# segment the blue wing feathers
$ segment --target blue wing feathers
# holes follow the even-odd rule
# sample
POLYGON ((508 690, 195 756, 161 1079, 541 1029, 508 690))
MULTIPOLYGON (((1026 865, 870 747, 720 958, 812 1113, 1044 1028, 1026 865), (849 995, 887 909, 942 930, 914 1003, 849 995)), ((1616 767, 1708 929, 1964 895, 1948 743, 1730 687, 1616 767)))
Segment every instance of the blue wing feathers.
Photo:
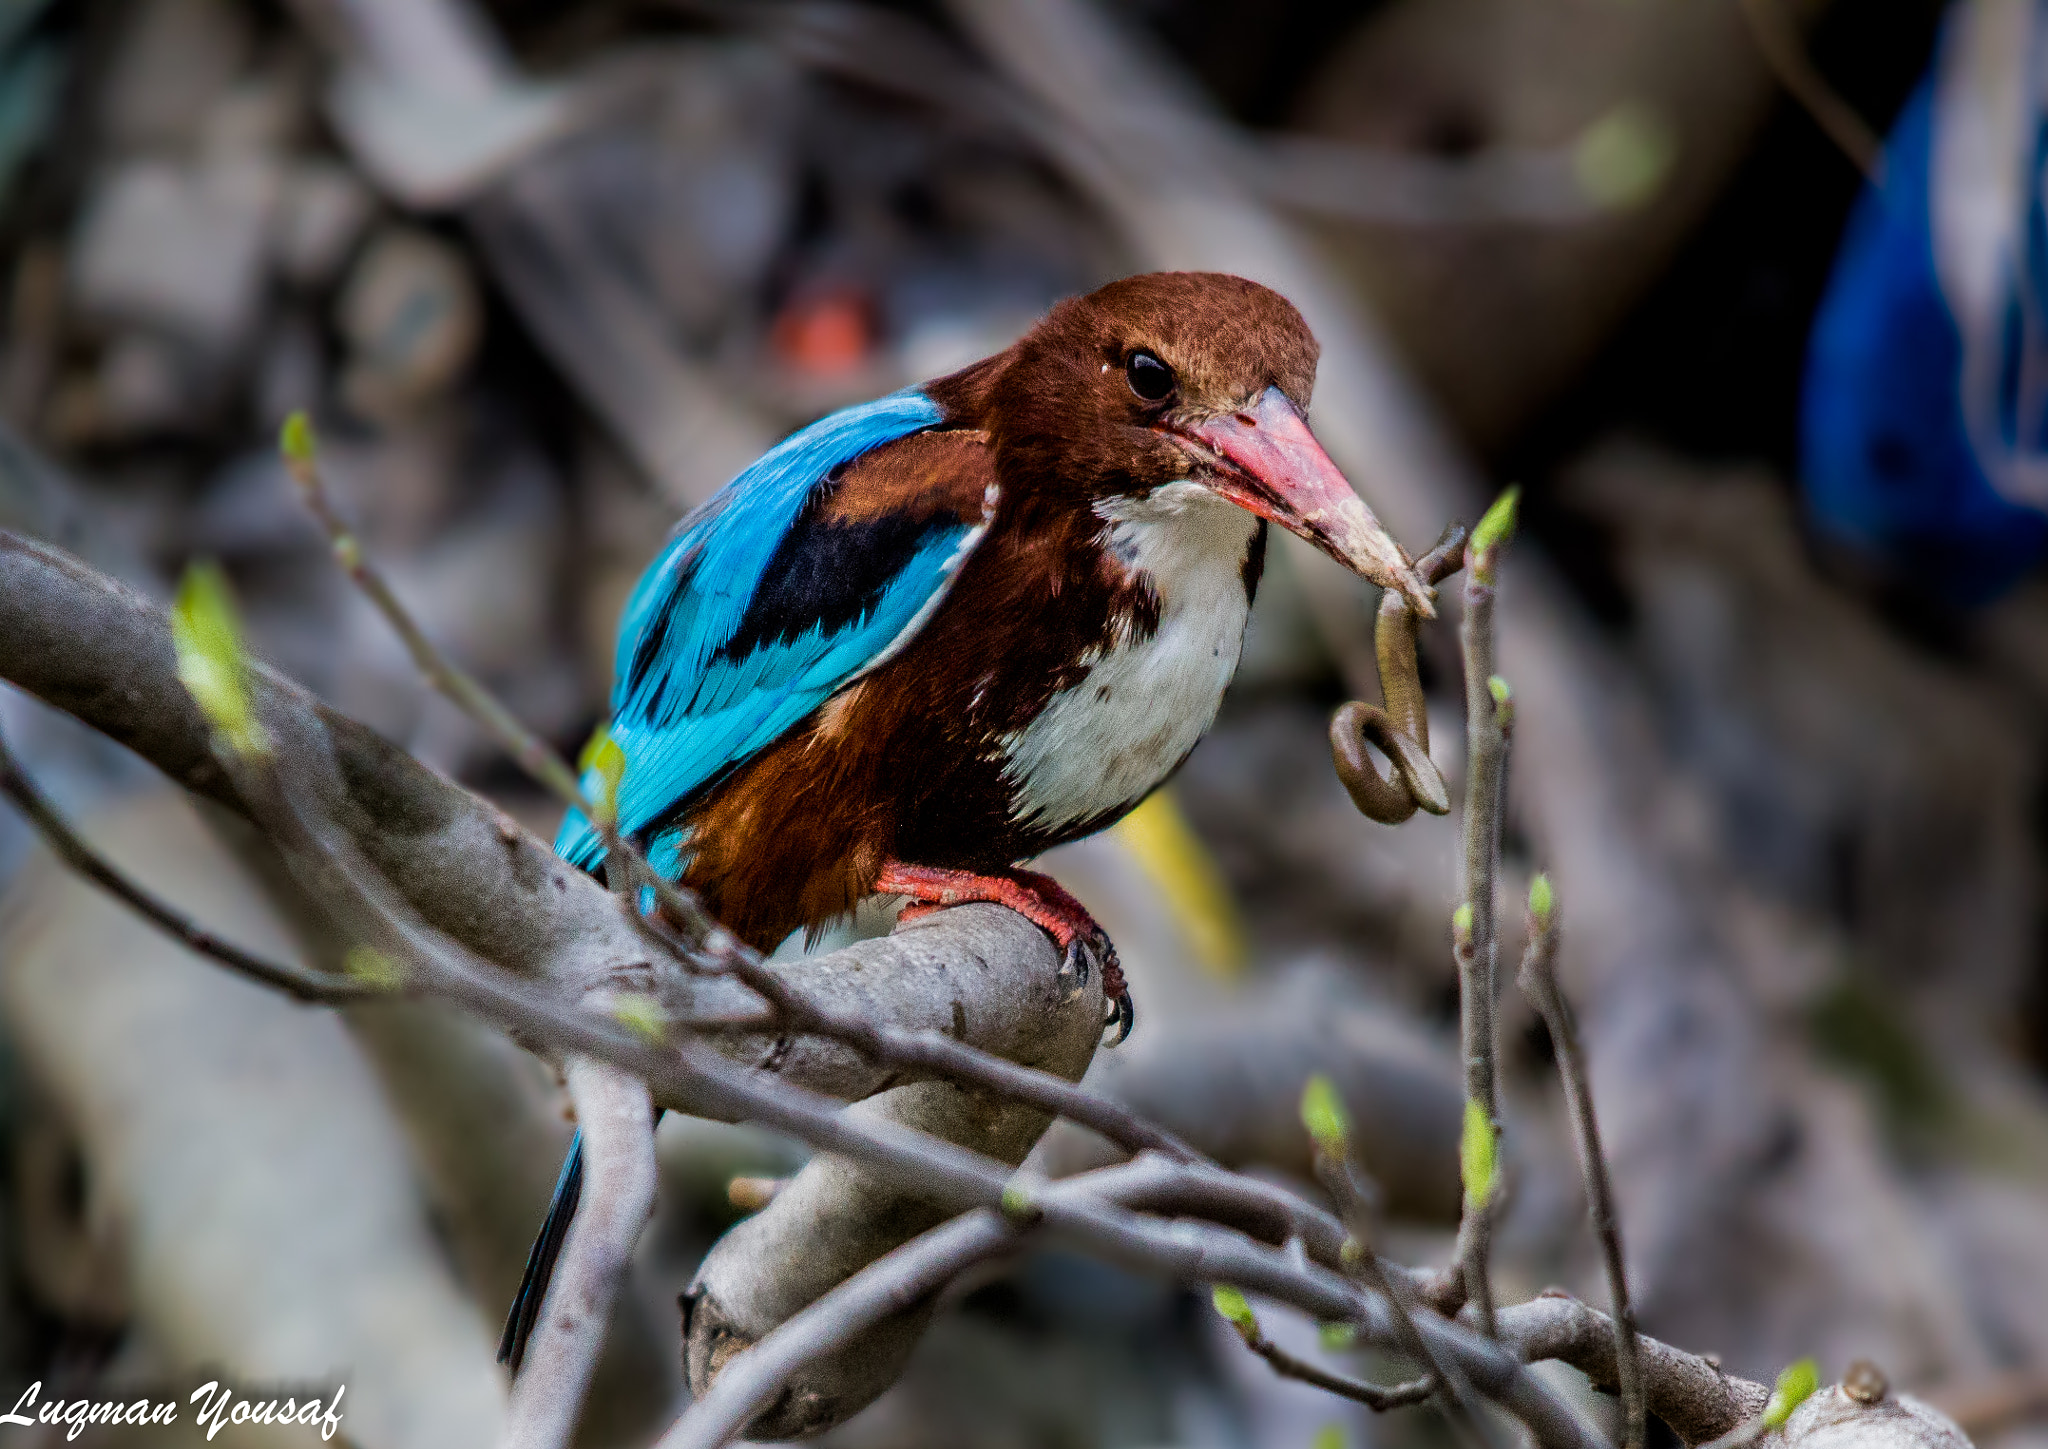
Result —
MULTIPOLYGON (((958 567, 969 526, 949 517, 914 523, 895 520, 881 532, 797 526, 832 474, 869 450, 938 424, 942 411, 920 392, 908 391, 838 412, 798 432, 771 450, 683 523, 632 593, 621 620, 611 731, 628 758, 617 801, 621 830, 638 833, 775 740, 880 658, 926 611, 958 567)), ((556 840, 557 853, 587 870, 602 861, 602 844, 586 820, 571 811, 556 840)), ((658 837, 659 868, 680 864, 685 842, 671 829, 658 837)))

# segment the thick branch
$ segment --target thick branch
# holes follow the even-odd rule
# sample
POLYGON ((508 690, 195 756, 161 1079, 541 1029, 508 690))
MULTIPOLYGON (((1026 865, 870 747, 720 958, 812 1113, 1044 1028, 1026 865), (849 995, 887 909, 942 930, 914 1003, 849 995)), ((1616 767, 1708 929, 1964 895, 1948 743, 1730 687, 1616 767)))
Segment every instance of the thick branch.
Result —
MULTIPOLYGON (((1760 1412, 1770 1395, 1767 1386, 1725 1374, 1711 1361, 1643 1335, 1637 1339, 1642 1360, 1648 1409, 1688 1445, 1702 1444, 1719 1437, 1760 1412)), ((1607 1316, 1572 1297, 1550 1294, 1498 1311, 1499 1341, 1524 1361, 1557 1360, 1586 1373, 1595 1386, 1612 1392, 1619 1389, 1614 1324, 1607 1316)))
POLYGON ((641 1081, 607 1064, 578 1056, 567 1062, 568 1086, 582 1132, 584 1190, 520 1373, 513 1381, 504 1443, 508 1449, 563 1449, 572 1439, 607 1335, 612 1309, 655 1201, 654 1122, 647 1088, 641 1081))
MULTIPOLYGON (((521 975, 590 982, 647 961, 650 949, 598 884, 565 864, 503 814, 275 672, 256 665, 248 675, 256 709, 277 744, 280 766, 363 851, 367 860, 422 916, 461 945, 521 975)), ((249 810, 210 752, 208 724, 177 679, 167 619, 157 603, 45 545, 0 530, 0 676, 132 749, 185 787, 247 815, 249 810)))
MULTIPOLYGON (((555 980, 579 991, 612 980, 654 987, 662 948, 629 922, 610 893, 493 808, 267 668, 251 665, 250 690, 277 752, 277 767, 418 917, 459 946, 518 974, 555 980)), ((850 1100, 917 1076, 944 1073, 1021 1094, 1046 1110, 1068 1110, 1130 1146, 1164 1145, 1120 1108, 1090 1100, 1070 1083, 1031 1070, 1045 1054, 1036 1040, 1057 965, 1036 928, 994 909, 950 915, 948 930, 928 935, 925 923, 802 966, 803 1000, 814 1030, 846 1031, 860 1049, 815 1036, 731 1035, 722 1046, 739 1060, 850 1100), (1025 971, 988 969, 998 962, 1032 964, 1025 971)), ((45 545, 0 531, 0 676, 135 750, 181 784, 249 816, 250 809, 210 753, 210 729, 177 678, 167 622, 158 604, 45 545)), ((758 1006, 754 993, 730 975, 694 976, 662 972, 663 1004, 676 1018, 738 1017, 758 1006)))
POLYGON ((1011 1249, 1017 1237, 1010 1223, 996 1210, 980 1209, 963 1215, 885 1254, 744 1351, 725 1361, 708 1387, 657 1444, 657 1449, 716 1449, 736 1438, 784 1393, 789 1383, 810 1366, 834 1359, 878 1325, 917 1309, 968 1268, 1011 1249))

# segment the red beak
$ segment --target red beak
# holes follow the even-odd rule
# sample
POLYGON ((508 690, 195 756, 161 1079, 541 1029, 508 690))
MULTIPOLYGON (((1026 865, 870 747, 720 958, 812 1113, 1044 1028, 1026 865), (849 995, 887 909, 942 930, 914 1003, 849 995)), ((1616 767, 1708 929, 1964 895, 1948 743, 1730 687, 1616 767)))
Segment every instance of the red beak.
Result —
POLYGON ((1423 618, 1436 617, 1430 591, 1414 572, 1411 562, 1344 478, 1285 395, 1270 386, 1250 408, 1199 424, 1185 432, 1223 463, 1209 484, 1220 496, 1302 537, 1347 567, 1382 587, 1399 590, 1423 618))

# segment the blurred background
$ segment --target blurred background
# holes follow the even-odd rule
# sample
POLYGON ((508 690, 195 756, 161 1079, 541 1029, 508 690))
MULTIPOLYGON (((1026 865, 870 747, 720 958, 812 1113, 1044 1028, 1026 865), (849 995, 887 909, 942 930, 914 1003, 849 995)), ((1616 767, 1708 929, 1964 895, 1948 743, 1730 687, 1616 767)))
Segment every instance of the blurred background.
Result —
MULTIPOLYGON (((553 812, 411 666, 333 566, 272 452, 287 411, 313 413, 339 501, 432 635, 566 750, 602 717, 618 607, 674 520, 794 426, 1003 348, 1055 298, 1162 265, 1242 271, 1294 297, 1326 347, 1313 424, 1412 552, 1518 480, 1526 519, 1504 583, 1501 667, 1518 691, 1506 889, 1552 871, 1644 1328, 1758 1379, 1809 1353, 1831 1378, 1866 1356, 1991 1445, 2048 1444, 2048 472, 2048 6, 2025 0, 951 0, 0 0, 0 517, 160 596, 194 557, 227 566, 261 655, 550 836, 553 812)), ((194 960, 50 864, 14 818, 0 819, 0 1397, 198 1383, 206 1365, 254 1383, 349 1384, 345 1433, 362 1446, 488 1444, 504 1408, 492 1347, 569 1131, 552 1074, 492 1034, 424 1006, 302 1010, 194 960)), ((1454 818, 1378 827, 1354 812, 1328 764, 1327 714, 1372 686, 1370 594, 1292 549, 1275 558, 1223 719, 1176 783, 1124 827, 1048 862, 1110 925, 1143 1006, 1138 1034, 1091 1078, 1237 1164, 1298 1178, 1307 1166, 1293 1101, 1314 1065, 1344 1086, 1397 1253, 1441 1262, 1455 1213, 1454 818)), ((828 1440, 851 1446, 1283 1446, 1440 1443, 1428 1410, 1375 1418, 1269 1376, 1195 1295, 1044 1253, 960 1287, 899 1386, 828 1440)), ((0 722, 45 787, 134 874, 239 941, 318 960, 327 943, 243 835, 69 721, 0 690, 0 722)), ((729 1182, 790 1171, 791 1144, 672 1116, 662 1129, 663 1196, 582 1437, 589 1446, 649 1443, 680 1399, 675 1296, 735 1208, 729 1182)), ((1495 1251, 1509 1300, 1556 1282, 1605 1303, 1541 1026, 1511 987, 1503 1001, 1513 1202, 1495 1251)), ((1456 790, 1463 748, 1455 640, 1449 623, 1424 631, 1436 757, 1456 790)), ((1098 1161, 1091 1139, 1055 1131, 1040 1152, 1054 1170, 1098 1161)), ((1315 1328, 1272 1315, 1274 1336, 1313 1354, 1315 1328)))

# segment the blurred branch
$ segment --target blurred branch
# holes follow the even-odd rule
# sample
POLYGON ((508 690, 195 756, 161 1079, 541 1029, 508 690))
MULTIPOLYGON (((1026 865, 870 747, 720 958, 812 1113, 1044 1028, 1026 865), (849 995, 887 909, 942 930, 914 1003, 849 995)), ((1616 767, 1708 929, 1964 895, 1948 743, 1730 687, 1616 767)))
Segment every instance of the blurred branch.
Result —
POLYGON ((609 1328, 613 1304, 624 1281, 638 1238, 651 1216, 655 1201, 654 1120, 646 1084, 610 1065, 573 1055, 567 1062, 568 1087, 582 1135, 584 1181, 581 1198, 520 1370, 513 1380, 503 1443, 510 1449, 558 1449, 571 1443, 609 1328))
POLYGON ((773 441, 764 423, 673 336, 644 279, 615 264, 616 245, 577 197, 566 172, 578 159, 562 142, 575 131, 608 119, 635 97, 655 94, 660 72, 596 70, 574 85, 547 85, 524 79, 485 14, 466 0, 293 0, 292 9, 340 60, 326 107, 339 135, 370 179, 412 208, 461 208, 487 262, 522 317, 591 409, 671 501, 700 503, 773 441))
POLYGON ((1560 907, 1549 878, 1539 875, 1532 887, 1528 919, 1528 943, 1518 975, 1520 985, 1539 1012, 1550 1035, 1586 1189, 1590 1219, 1599 1242, 1613 1306, 1617 1375, 1624 1416, 1624 1449, 1643 1449, 1646 1431, 1643 1374, 1634 1309, 1629 1292, 1611 1176, 1602 1144, 1575 1022, 1557 979, 1556 961, 1560 932, 1560 907))
POLYGON ((311 1005, 336 1005, 390 995, 388 991, 274 962, 245 951, 204 928, 133 883, 78 835, 27 775, 5 741, 0 736, 0 788, 51 850, 66 866, 97 885, 188 948, 260 984, 283 991, 300 1001, 311 1005))
MULTIPOLYGON (((1352 222, 1417 226, 1580 223, 1601 214, 1601 208, 1578 182, 1571 148, 1494 148, 1457 160, 1306 135, 1243 133, 1216 157, 1233 179, 1275 205, 1352 222)), ((1016 89, 983 72, 977 60, 916 19, 871 6, 826 0, 788 0, 740 5, 703 0, 676 0, 674 8, 747 30, 807 66, 942 110, 950 120, 1041 144, 1057 120, 1016 89)))
POLYGON ((1863 174, 1870 186, 1882 187, 1885 171, 1883 143, 1860 114, 1842 97, 1813 64, 1797 25, 1783 8, 1782 0, 1740 0, 1740 6, 1759 49, 1777 78, 1822 131, 1863 174))

